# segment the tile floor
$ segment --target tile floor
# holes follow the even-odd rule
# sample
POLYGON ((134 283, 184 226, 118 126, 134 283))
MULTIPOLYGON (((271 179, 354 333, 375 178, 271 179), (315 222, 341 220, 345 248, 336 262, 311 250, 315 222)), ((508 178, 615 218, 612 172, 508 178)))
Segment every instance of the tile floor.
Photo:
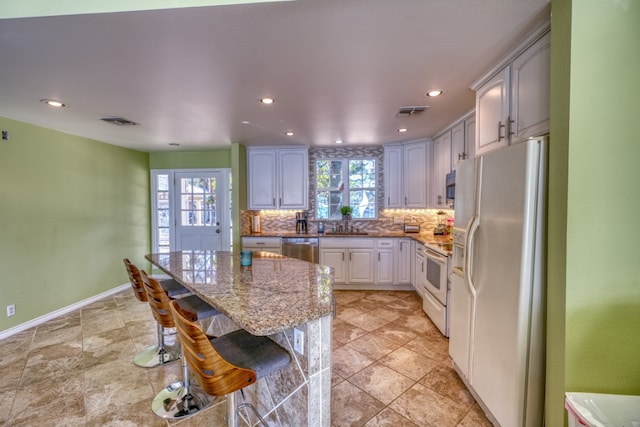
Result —
MULTIPOLYGON (((0 426, 202 426, 224 426, 225 406, 220 398, 206 410, 186 420, 171 422, 158 418, 151 412, 150 403, 158 390, 182 377, 179 362, 153 369, 139 368, 132 363, 133 354, 155 341, 155 325, 148 306, 137 301, 131 291, 127 290, 86 307, 0 341, 0 426)), ((465 426, 491 426, 453 371, 447 356, 447 342, 421 310, 419 297, 414 292, 336 291, 338 306, 337 316, 334 323, 332 426, 465 426)))

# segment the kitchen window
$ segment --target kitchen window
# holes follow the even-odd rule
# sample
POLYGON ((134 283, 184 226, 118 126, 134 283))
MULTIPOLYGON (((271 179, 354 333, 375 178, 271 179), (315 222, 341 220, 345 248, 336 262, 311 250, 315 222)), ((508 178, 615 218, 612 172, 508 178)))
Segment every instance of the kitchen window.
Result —
POLYGON ((316 161, 316 219, 340 220, 342 216, 340 209, 342 205, 350 205, 353 210, 351 215, 353 219, 377 219, 376 203, 377 199, 376 188, 377 173, 376 166, 376 159, 366 158, 364 159, 322 159, 316 161))

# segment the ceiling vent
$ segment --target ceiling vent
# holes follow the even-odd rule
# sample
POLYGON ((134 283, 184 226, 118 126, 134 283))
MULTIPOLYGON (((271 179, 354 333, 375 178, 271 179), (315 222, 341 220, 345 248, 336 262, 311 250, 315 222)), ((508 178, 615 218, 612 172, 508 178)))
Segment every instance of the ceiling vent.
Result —
POLYGON ((406 107, 401 107, 397 113, 397 117, 409 117, 420 116, 430 107, 428 106, 410 106, 406 107))
POLYGON ((104 117, 99 119, 103 121, 117 126, 131 126, 138 125, 138 123, 129 120, 122 117, 104 117))

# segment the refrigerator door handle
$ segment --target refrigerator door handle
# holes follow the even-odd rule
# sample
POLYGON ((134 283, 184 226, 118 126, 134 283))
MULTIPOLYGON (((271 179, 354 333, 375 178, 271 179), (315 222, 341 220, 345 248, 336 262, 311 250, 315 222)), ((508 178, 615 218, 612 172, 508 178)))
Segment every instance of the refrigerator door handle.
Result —
POLYGON ((466 236, 464 268, 463 268, 465 276, 465 282, 473 299, 475 300, 477 295, 476 289, 474 285, 472 280, 471 267, 471 262, 473 255, 473 245, 475 234, 480 223, 480 217, 474 216, 470 222, 466 236))

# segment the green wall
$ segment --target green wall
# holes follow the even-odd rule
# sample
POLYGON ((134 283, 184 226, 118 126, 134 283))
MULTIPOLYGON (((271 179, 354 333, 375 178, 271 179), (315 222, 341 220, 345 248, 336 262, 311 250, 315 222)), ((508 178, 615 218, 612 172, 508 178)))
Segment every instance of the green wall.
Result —
POLYGON ((0 278, 0 332, 129 282, 122 263, 122 257, 129 257, 135 262, 142 262, 150 246, 149 193, 149 173, 148 154, 118 147, 6 119, 0 117, 0 129, 10 131, 10 141, 0 141, 0 278), (16 305, 16 316, 6 318, 5 306, 12 303, 16 305))
POLYGON ((183 169, 232 168, 231 149, 220 149, 222 150, 189 152, 162 152, 150 153, 149 158, 150 169, 183 169))
POLYGON ((640 2, 627 0, 613 1, 591 0, 567 1, 555 0, 553 4, 552 77, 556 79, 552 87, 552 138, 551 163, 549 253, 549 353, 547 406, 548 426, 561 425, 563 391, 581 391, 640 395, 640 280, 637 244, 639 240, 640 182, 640 122, 638 118, 640 93, 640 2), (566 216, 566 230, 561 229, 563 220, 554 217, 566 216), (560 200, 566 190, 566 210, 560 200), (558 41, 562 34, 570 40, 558 41))
MULTIPOLYGON (((134 1, 128 0, 68 0, 62 1, 40 0, 27 0, 13 1, 5 0, 0 9, 0 18, 16 18, 36 16, 65 15, 92 13, 102 13, 156 9, 183 7, 194 7, 258 2, 254 0, 138 0, 134 1)), ((260 0, 260 2, 275 1, 283 0, 260 0)))

